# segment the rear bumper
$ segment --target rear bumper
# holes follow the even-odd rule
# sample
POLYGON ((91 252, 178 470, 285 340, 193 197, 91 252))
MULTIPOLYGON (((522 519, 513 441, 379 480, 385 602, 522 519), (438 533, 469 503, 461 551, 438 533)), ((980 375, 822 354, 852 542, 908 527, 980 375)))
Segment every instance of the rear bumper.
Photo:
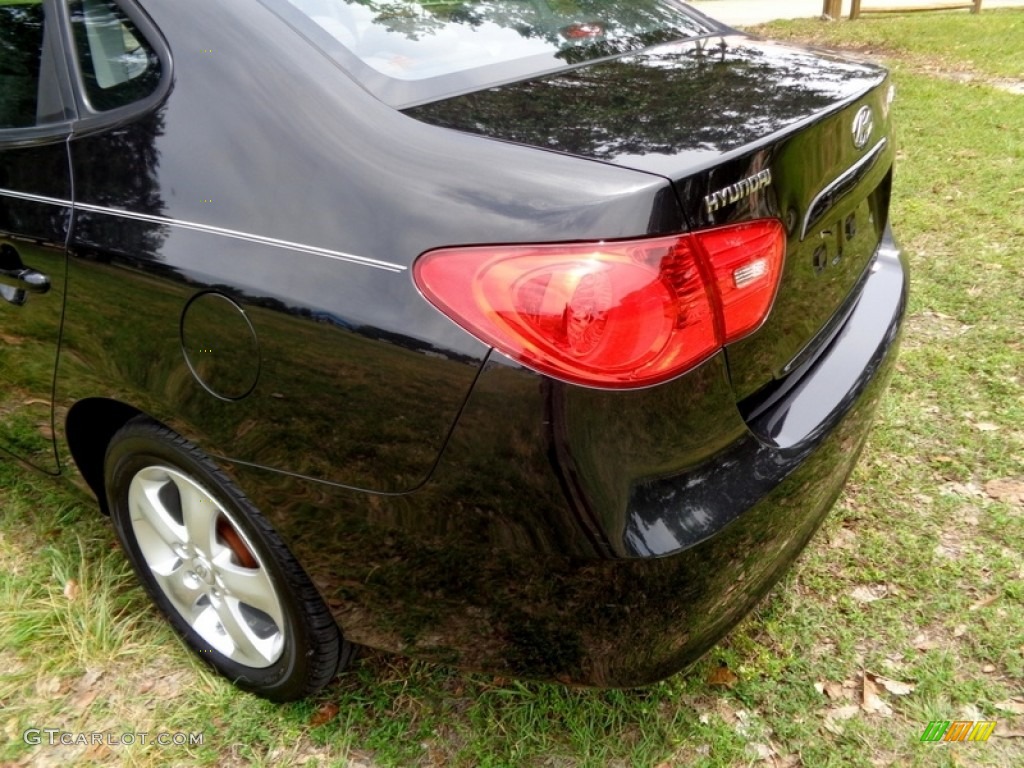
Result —
POLYGON ((370 496, 240 467, 242 481, 283 534, 326 598, 347 637, 355 642, 438 661, 515 675, 602 686, 638 686, 672 674, 700 656, 753 607, 798 555, 833 504, 855 462, 891 372, 906 301, 907 281, 904 260, 887 238, 844 325, 794 385, 747 425, 731 397, 720 360, 676 387, 659 387, 636 394, 637 400, 561 386, 509 365, 493 363, 481 376, 432 481, 420 491, 402 496, 370 496), (688 401, 688 413, 671 418, 688 401))
POLYGON ((893 368, 907 295, 906 264, 889 237, 877 254, 858 301, 841 329, 803 377, 752 424, 749 431, 698 468, 633 484, 623 542, 634 559, 605 561, 548 579, 543 598, 518 622, 529 637, 543 636, 547 656, 524 658, 516 671, 557 676, 579 682, 623 686, 647 683, 676 672, 698 658, 755 606, 797 557, 833 505, 857 459, 893 368))
POLYGON ((794 473, 812 483, 827 485, 833 477, 843 483, 867 430, 879 395, 888 379, 906 303, 907 281, 905 264, 888 231, 866 274, 857 299, 848 308, 844 322, 837 327, 818 354, 790 377, 748 421, 749 431, 702 466, 673 475, 639 481, 632 487, 625 543, 630 554, 645 556, 667 554, 694 547, 772 496, 775 489, 794 473), (838 441, 847 455, 828 458, 828 448, 838 441))

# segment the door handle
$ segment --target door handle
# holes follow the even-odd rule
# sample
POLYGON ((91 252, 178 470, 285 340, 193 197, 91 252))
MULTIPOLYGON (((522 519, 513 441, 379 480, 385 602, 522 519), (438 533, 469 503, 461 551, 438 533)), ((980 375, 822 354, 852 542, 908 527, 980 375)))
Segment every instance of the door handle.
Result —
POLYGON ((0 269, 0 285, 6 285, 23 291, 40 294, 48 292, 51 286, 48 276, 34 269, 21 267, 13 269, 0 269))

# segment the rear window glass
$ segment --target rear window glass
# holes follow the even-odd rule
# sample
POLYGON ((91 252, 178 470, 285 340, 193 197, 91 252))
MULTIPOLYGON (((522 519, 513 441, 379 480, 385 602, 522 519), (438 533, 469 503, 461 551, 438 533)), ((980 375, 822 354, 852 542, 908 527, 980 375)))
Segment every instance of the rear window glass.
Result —
POLYGON ((458 80, 482 85, 496 80, 550 70, 679 39, 696 37, 710 32, 703 22, 688 14, 681 3, 671 0, 266 0, 269 5, 323 47, 342 52, 343 63, 373 91, 388 90, 379 77, 407 84, 420 83, 419 94, 456 89, 458 80), (317 33, 309 34, 311 24, 317 33))
POLYGON ((72 26, 86 94, 92 108, 98 111, 106 111, 138 101, 151 94, 158 86, 161 74, 159 59, 129 19, 112 0, 71 0, 70 7, 72 26))

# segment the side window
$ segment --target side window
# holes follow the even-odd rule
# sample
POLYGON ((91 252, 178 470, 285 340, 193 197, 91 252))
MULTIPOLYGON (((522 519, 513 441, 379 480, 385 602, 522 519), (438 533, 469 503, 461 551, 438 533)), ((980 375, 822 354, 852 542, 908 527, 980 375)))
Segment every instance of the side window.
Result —
POLYGON ((112 0, 74 0, 69 4, 74 38, 86 97, 91 107, 97 111, 105 111, 126 105, 144 98, 156 90, 161 78, 161 66, 158 56, 129 18, 112 0))
POLYGON ((9 3, 4 0, 0 2, 0 129, 24 128, 42 125, 63 119, 64 112, 60 97, 48 36, 53 34, 52 21, 48 29, 42 0, 15 0, 9 3))

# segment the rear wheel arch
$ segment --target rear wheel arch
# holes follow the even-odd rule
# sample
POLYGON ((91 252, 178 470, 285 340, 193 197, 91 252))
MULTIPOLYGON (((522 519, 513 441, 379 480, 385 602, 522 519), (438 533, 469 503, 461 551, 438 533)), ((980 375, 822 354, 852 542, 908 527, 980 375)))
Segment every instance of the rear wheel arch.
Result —
POLYGON ((143 411, 116 400, 105 398, 88 398, 76 402, 69 411, 65 420, 65 430, 66 440, 75 464, 95 496, 103 513, 109 515, 104 478, 104 462, 107 449, 113 436, 131 419, 140 415, 145 415, 143 411))

